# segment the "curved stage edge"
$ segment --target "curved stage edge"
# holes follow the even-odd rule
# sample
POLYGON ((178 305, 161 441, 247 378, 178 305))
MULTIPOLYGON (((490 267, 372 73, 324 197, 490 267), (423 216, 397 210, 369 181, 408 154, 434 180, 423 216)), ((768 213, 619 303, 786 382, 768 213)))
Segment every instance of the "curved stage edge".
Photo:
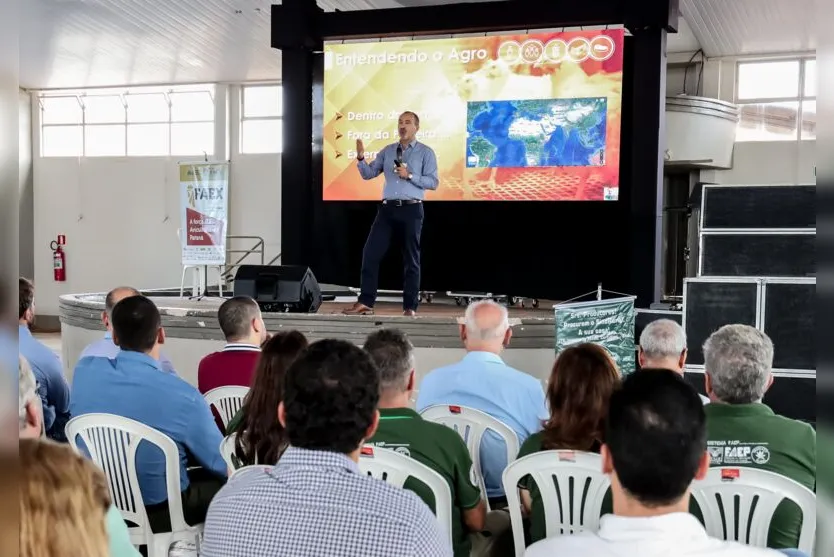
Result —
MULTIPOLYGON (((347 303, 325 302, 316 314, 263 313, 268 332, 274 332, 296 328, 313 341, 325 338, 337 338, 361 344, 369 333, 381 328, 391 327, 403 330, 415 346, 417 380, 417 389, 423 376, 433 369, 456 362, 464 356, 457 320, 463 315, 463 308, 453 304, 436 302, 422 305, 417 317, 402 317, 399 303, 381 302, 377 304, 377 314, 370 316, 346 316, 341 314, 347 303)), ((224 298, 212 297, 192 299, 169 295, 165 291, 144 291, 159 307, 166 336, 163 349, 174 364, 178 374, 192 385, 197 385, 197 367, 202 356, 224 347, 224 340, 217 321, 217 310, 224 298)), ((545 382, 548 377, 555 357, 554 317, 549 305, 539 309, 510 309, 510 315, 513 326, 513 336, 509 346, 502 355, 506 363, 545 382)), ((62 335, 62 359, 68 380, 72 380, 73 369, 81 352, 87 344, 101 338, 105 330, 100 319, 104 306, 104 293, 62 295, 58 301, 62 335)))

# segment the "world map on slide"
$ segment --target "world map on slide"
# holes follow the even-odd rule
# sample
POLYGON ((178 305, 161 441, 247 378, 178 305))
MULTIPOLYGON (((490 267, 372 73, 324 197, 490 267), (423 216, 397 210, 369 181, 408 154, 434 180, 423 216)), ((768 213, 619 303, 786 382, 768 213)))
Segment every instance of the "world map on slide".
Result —
POLYGON ((607 101, 605 97, 586 98, 477 101, 467 103, 467 119, 466 168, 502 168, 580 166, 603 166, 605 162, 607 101))

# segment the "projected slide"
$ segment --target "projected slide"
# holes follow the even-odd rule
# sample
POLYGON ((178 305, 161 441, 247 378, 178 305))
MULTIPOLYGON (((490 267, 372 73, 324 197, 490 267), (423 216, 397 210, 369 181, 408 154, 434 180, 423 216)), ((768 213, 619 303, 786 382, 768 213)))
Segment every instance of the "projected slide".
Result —
POLYGON ((432 148, 438 157, 439 189, 427 192, 426 200, 467 201, 504 201, 617 200, 619 192, 619 178, 623 29, 556 33, 325 45, 324 59, 324 141, 323 196, 325 200, 380 200, 384 177, 363 181, 356 167, 356 139, 362 139, 369 162, 383 147, 398 141, 397 120, 402 111, 413 111, 421 118, 417 139, 432 148))

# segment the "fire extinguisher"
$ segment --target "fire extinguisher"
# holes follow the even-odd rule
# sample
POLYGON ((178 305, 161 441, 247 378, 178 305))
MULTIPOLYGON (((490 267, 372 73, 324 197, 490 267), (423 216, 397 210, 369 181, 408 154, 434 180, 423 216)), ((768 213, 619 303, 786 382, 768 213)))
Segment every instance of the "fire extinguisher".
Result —
POLYGON ((66 244, 66 240, 64 235, 58 235, 57 241, 52 241, 50 245, 53 252, 53 266, 54 280, 58 282, 62 282, 66 281, 65 253, 63 250, 62 246, 66 244))

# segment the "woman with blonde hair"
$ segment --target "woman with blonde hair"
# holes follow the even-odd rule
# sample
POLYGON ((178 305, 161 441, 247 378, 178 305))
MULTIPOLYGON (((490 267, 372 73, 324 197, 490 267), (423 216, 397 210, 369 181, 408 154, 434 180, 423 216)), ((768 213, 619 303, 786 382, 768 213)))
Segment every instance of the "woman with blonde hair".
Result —
POLYGON ((105 477, 93 463, 72 450, 68 445, 61 445, 51 441, 34 439, 19 439, 20 520, 20 557, 109 557, 110 553, 105 517, 110 507, 110 496, 105 477))

